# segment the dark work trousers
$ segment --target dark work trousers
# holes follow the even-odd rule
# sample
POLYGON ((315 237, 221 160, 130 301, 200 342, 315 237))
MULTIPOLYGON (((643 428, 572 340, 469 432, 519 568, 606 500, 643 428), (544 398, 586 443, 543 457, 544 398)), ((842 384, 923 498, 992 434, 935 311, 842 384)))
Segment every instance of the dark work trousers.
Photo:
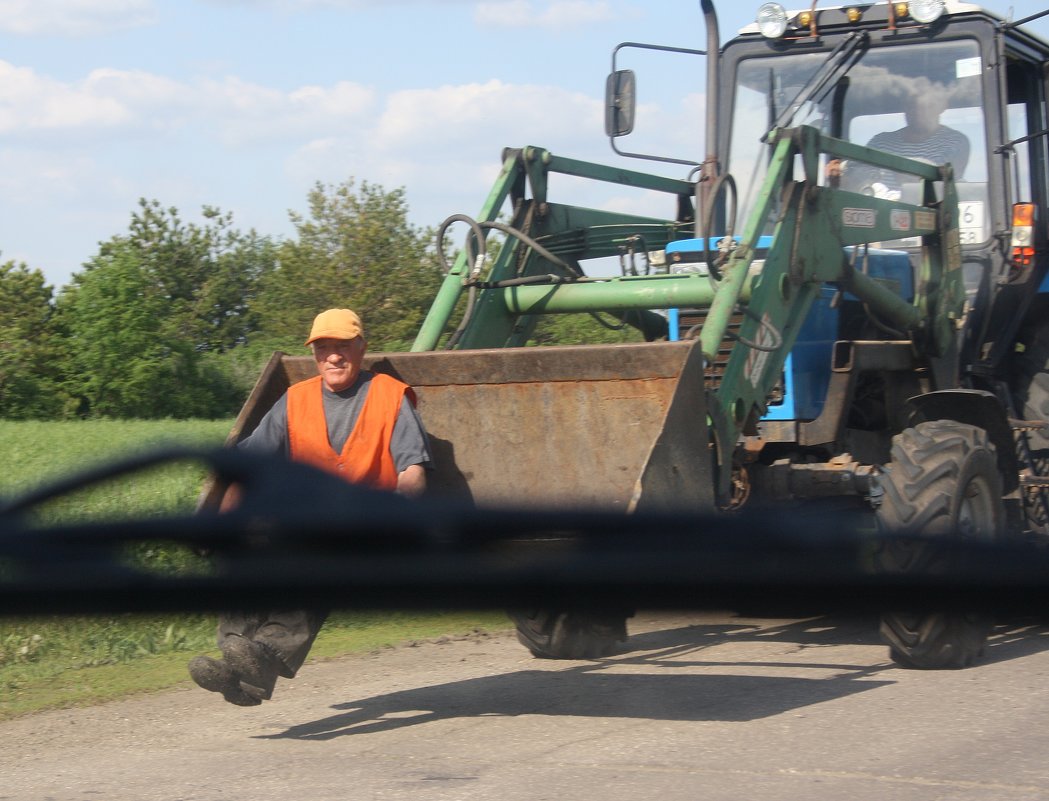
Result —
POLYGON ((278 673, 285 678, 293 678, 303 663, 327 615, 327 611, 286 610, 286 611, 244 612, 223 613, 219 619, 217 637, 219 648, 229 636, 241 636, 264 645, 277 656, 279 661, 278 673))

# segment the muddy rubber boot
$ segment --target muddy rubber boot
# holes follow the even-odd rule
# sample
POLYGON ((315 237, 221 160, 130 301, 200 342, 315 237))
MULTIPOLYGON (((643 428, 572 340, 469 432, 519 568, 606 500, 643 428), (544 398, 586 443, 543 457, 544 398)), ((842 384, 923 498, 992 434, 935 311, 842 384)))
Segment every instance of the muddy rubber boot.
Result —
POLYGON ((270 699, 277 679, 280 674, 280 663, 277 656, 263 644, 236 635, 225 638, 221 646, 225 662, 239 678, 242 690, 266 700, 270 699))
POLYGON ((204 656, 197 656, 188 662, 188 669, 191 677, 197 685, 208 691, 220 693, 227 702, 240 706, 255 706, 262 703, 261 693, 252 693, 243 687, 239 678, 230 665, 223 661, 204 656))

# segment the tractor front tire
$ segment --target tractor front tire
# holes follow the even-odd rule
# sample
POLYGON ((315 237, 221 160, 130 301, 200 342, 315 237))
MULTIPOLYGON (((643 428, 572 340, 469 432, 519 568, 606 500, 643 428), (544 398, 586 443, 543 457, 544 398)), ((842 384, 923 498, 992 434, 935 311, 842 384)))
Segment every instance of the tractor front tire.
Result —
POLYGON ((598 613, 594 612, 536 609, 532 610, 511 610, 509 614, 516 627, 518 640, 537 658, 561 659, 593 659, 608 655, 616 649, 618 643, 627 640, 626 621, 629 615, 624 613, 598 613))
MULTIPOLYGON (((890 463, 883 478, 884 497, 877 514, 881 531, 927 537, 959 536, 967 538, 994 539, 1004 523, 1001 477, 998 473, 994 449, 983 429, 949 420, 923 422, 894 436, 890 463)), ((921 669, 956 669, 970 666, 981 654, 994 620, 984 614, 955 612, 912 613, 883 613, 879 630, 894 662, 903 667, 921 669)), ((889 541, 883 543, 878 553, 879 568, 887 573, 902 573, 912 569, 935 570, 935 551, 919 544, 889 541)))

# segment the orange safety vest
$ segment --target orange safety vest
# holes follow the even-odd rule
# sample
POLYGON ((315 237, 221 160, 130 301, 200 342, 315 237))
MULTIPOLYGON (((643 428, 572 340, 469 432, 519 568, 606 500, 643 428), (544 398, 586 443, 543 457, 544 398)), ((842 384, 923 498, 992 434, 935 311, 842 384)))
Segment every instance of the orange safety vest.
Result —
POLYGON ((329 441, 322 399, 322 378, 318 376, 292 385, 287 392, 287 422, 291 458, 317 466, 351 482, 391 491, 397 488, 398 473, 390 448, 395 423, 405 394, 414 402, 414 394, 407 385, 385 374, 375 373, 370 381, 368 391, 358 418, 341 452, 336 454, 329 441))

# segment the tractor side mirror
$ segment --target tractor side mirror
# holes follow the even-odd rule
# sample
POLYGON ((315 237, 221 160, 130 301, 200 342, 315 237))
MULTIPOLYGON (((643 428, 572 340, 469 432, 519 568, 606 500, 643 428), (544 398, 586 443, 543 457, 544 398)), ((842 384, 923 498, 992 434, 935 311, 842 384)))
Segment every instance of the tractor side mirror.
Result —
POLYGON ((606 82, 605 115, 605 133, 611 138, 624 136, 633 132, 636 98, 636 79, 633 70, 617 70, 608 75, 606 82))

